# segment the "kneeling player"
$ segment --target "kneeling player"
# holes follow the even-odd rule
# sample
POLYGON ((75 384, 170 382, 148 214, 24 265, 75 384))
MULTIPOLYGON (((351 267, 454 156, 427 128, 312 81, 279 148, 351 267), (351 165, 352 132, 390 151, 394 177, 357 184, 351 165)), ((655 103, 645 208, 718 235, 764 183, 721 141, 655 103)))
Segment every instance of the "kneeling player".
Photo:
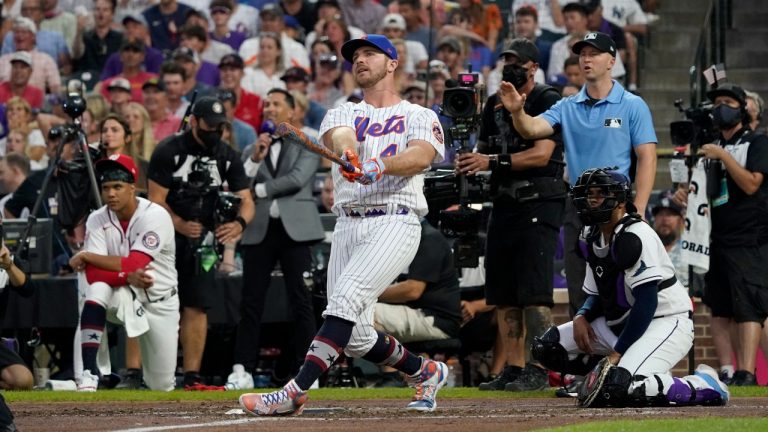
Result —
POLYGON ((129 337, 138 336, 141 349, 144 381, 150 389, 168 391, 175 387, 175 373, 179 322, 179 302, 177 294, 177 273, 175 267, 175 247, 173 222, 165 208, 135 195, 136 167, 134 161, 126 155, 116 155, 96 163, 97 176, 106 205, 90 214, 86 224, 86 240, 84 250, 75 255, 70 261, 71 268, 84 273, 85 278, 81 277, 81 304, 80 325, 75 338, 75 353, 82 353, 82 374, 76 362, 76 379, 79 391, 96 391, 100 373, 110 373, 108 356, 101 356, 97 365, 97 355, 102 344, 108 309, 115 310, 119 320, 124 324, 129 337))
POLYGON ((588 227, 586 258, 588 266, 583 289, 589 296, 572 321, 547 331, 533 343, 532 355, 548 368, 562 373, 585 374, 590 366, 584 355, 604 356, 597 368, 588 374, 578 396, 581 406, 686 405, 722 405, 728 401, 729 393, 725 384, 720 382, 714 369, 705 365, 699 366, 694 375, 678 378, 672 377, 669 370, 685 356, 692 346, 694 336, 691 302, 685 289, 676 279, 673 265, 657 235, 636 213, 631 201, 630 181, 623 174, 607 169, 589 169, 580 176, 572 192, 573 203, 584 225, 588 227))

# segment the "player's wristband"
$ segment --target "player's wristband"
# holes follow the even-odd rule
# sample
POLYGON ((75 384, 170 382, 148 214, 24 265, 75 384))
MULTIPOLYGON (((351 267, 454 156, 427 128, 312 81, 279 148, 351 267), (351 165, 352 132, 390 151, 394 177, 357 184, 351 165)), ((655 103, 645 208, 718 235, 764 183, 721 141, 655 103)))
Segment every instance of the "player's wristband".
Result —
POLYGON ((488 158, 488 169, 489 171, 493 171, 497 168, 498 164, 498 155, 489 155, 488 158))
POLYGON ((247 224, 243 217, 242 216, 238 216, 235 218, 235 222, 237 222, 241 225, 243 233, 245 231, 247 224))

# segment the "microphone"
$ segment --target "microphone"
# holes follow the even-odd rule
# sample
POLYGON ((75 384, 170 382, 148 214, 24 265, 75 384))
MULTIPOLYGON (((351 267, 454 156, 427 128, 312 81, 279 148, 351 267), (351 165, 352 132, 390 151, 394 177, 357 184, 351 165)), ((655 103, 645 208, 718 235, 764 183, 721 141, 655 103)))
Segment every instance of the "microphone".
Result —
POLYGON ((269 120, 264 120, 266 121, 263 121, 260 127, 259 133, 267 133, 274 138, 274 135, 276 130, 276 126, 273 121, 269 120))

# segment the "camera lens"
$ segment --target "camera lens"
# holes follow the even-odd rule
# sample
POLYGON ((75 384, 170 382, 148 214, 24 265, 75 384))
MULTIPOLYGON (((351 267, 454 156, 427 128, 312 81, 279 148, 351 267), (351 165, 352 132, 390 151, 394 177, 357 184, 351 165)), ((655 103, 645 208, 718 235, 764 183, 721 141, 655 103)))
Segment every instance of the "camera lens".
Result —
POLYGON ((473 90, 462 88, 446 89, 444 96, 444 114, 450 117, 468 118, 474 115, 476 109, 473 90))

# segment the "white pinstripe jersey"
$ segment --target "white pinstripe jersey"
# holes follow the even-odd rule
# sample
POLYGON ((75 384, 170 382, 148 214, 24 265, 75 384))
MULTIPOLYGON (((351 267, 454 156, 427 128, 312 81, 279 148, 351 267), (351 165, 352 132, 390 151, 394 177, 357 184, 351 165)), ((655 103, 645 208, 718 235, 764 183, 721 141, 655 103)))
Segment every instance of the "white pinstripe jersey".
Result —
POLYGON ((179 284, 175 264, 175 250, 174 229, 171 217, 164 208, 143 198, 137 198, 138 204, 136 211, 130 221, 126 232, 124 232, 116 215, 105 206, 91 213, 86 221, 86 233, 84 250, 101 255, 118 256, 126 257, 132 251, 139 251, 152 257, 150 274, 154 277, 154 285, 148 290, 132 288, 140 301, 154 301, 170 293, 179 284))
MULTIPOLYGON (((377 108, 363 101, 357 104, 349 102, 329 111, 323 120, 320 130, 320 136, 337 127, 346 126, 354 129, 357 135, 359 159, 361 163, 372 157, 382 158, 393 156, 406 149, 409 142, 413 140, 422 140, 431 144, 438 151, 433 162, 441 162, 444 157, 444 141, 442 128, 436 114, 430 109, 404 101, 389 107, 377 108)), ((369 185, 347 182, 335 168, 332 172, 334 183, 334 213, 340 214, 340 207, 347 204, 364 205, 392 204, 406 206, 420 216, 427 215, 427 204, 423 192, 423 174, 407 177, 384 175, 382 179, 369 185)))

